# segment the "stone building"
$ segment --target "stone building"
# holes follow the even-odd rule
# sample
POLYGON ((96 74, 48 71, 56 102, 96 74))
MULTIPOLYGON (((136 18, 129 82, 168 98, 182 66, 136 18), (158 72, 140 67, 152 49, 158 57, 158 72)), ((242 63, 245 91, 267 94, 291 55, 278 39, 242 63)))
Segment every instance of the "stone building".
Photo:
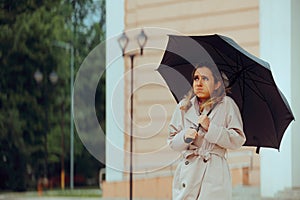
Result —
MULTIPOLYGON (((165 145, 168 132, 167 127, 176 104, 159 73, 155 70, 158 66, 168 39, 167 34, 201 35, 206 34, 221 34, 232 38, 249 52, 268 61, 279 87, 286 96, 293 110, 296 120, 300 108, 296 103, 299 98, 299 67, 300 40, 296 35, 300 36, 299 15, 300 2, 296 0, 279 0, 275 2, 270 0, 225 0, 189 0, 185 1, 175 0, 116 0, 107 2, 107 38, 114 41, 107 46, 107 108, 106 176, 106 180, 103 184, 103 197, 127 197, 129 193, 128 176, 129 169, 130 123, 129 111, 130 107, 130 59, 126 57, 122 58, 120 49, 116 49, 116 40, 125 29, 130 39, 129 50, 138 49, 134 41, 141 28, 145 30, 148 40, 143 56, 136 56, 134 60, 133 133, 133 167, 134 172, 133 193, 134 197, 162 198, 170 199, 172 177, 179 156, 165 145), (116 58, 115 50, 120 52, 116 58)), ((234 185, 242 184, 247 185, 260 185, 262 196, 272 196, 283 188, 300 186, 300 157, 295 155, 299 148, 295 141, 300 141, 300 135, 296 133, 300 125, 294 121, 286 132, 282 146, 281 151, 262 149, 260 155, 256 155, 254 147, 244 147, 237 151, 229 151, 228 156, 234 185)))

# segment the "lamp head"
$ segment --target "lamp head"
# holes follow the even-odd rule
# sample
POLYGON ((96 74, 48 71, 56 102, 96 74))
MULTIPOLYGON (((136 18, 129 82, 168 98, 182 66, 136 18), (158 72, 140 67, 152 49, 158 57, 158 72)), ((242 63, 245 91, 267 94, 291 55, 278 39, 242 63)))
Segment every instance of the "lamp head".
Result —
POLYGON ((52 71, 49 76, 49 78, 52 84, 56 84, 58 80, 58 76, 55 71, 52 71))
POLYGON ((37 83, 41 83, 41 82, 43 79, 43 75, 40 71, 39 69, 35 71, 34 75, 34 79, 35 79, 37 83))
POLYGON ((122 55, 124 58, 126 48, 128 44, 129 40, 129 39, 124 31, 123 34, 122 33, 121 37, 118 38, 118 42, 122 51, 122 55))
POLYGON ((143 29, 142 29, 140 34, 137 36, 137 40, 141 51, 140 52, 141 55, 143 55, 143 50, 147 41, 148 38, 143 29))

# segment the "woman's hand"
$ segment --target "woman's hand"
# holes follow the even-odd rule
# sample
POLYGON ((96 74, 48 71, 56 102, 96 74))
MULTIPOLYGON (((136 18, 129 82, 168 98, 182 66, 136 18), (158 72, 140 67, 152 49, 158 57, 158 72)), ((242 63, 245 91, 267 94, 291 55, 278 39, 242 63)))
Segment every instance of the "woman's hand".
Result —
POLYGON ((184 137, 184 141, 187 143, 189 143, 196 139, 196 138, 198 135, 197 131, 195 129, 189 128, 185 133, 184 137))
POLYGON ((209 131, 208 130, 210 123, 210 119, 206 116, 208 115, 200 115, 199 120, 198 118, 198 122, 205 131, 209 131))

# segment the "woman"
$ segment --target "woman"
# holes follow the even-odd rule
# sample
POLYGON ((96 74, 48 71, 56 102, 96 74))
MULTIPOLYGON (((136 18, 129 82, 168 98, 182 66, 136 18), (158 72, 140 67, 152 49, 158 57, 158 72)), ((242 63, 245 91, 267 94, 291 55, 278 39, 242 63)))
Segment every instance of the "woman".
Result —
POLYGON ((178 104, 175 110, 169 126, 169 134, 168 143, 172 149, 182 152, 183 157, 178 166, 175 173, 173 183, 173 200, 227 200, 231 199, 232 187, 230 171, 225 156, 227 149, 235 149, 239 148, 245 143, 246 139, 244 134, 241 116, 238 108, 234 101, 226 95, 225 88, 220 73, 214 65, 204 64, 196 67, 192 75, 193 79, 193 84, 191 92, 178 104))

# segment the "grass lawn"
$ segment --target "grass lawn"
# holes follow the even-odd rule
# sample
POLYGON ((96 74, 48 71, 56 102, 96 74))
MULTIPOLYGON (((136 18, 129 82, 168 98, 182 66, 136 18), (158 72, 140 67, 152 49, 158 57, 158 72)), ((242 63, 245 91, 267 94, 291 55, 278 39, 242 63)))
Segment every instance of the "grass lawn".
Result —
MULTIPOLYGON (((51 189, 43 190, 42 192, 42 196, 47 197, 100 197, 102 196, 102 192, 100 189, 96 188, 76 188, 72 190, 68 189, 63 190, 56 188, 58 189, 51 189)), ((29 191, 25 192, 1 192, 0 195, 3 194, 1 195, 15 196, 34 197, 36 197, 40 195, 37 191, 29 191)))
POLYGON ((56 196, 73 197, 101 197, 102 195, 102 191, 99 189, 86 189, 82 188, 84 189, 72 189, 74 190, 66 189, 65 190, 57 189, 43 191, 43 196, 56 196))

